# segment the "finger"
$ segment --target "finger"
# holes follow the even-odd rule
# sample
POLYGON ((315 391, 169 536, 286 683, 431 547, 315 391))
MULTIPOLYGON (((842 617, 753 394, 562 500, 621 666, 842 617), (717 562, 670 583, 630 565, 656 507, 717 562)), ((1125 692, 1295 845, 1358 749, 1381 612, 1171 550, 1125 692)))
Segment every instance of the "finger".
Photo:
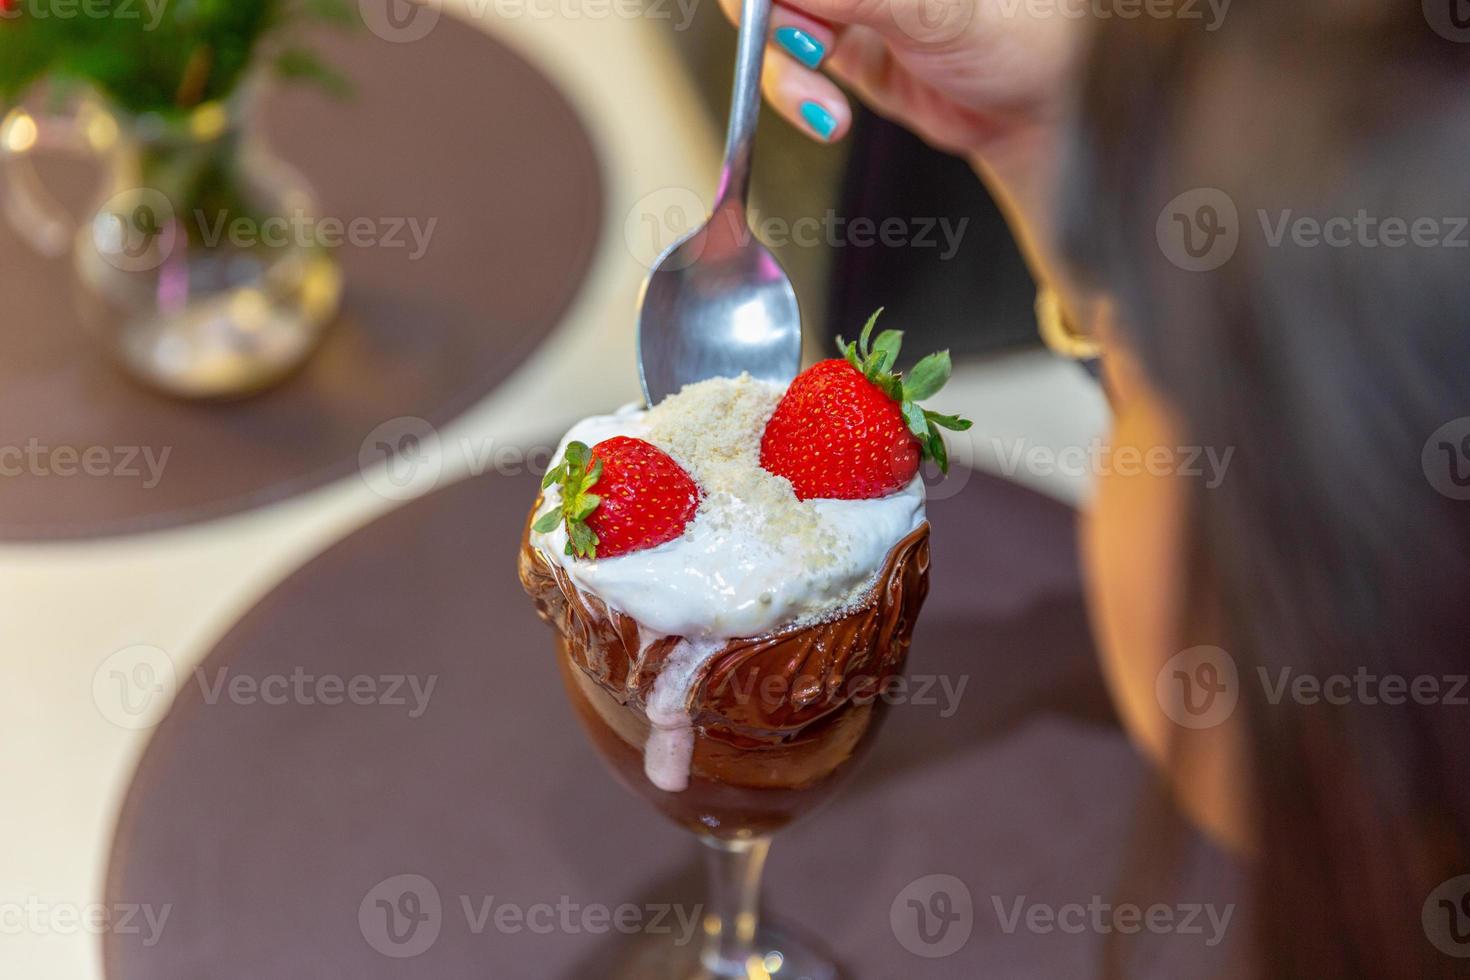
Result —
POLYGON ((903 113, 912 111, 913 106, 935 98, 934 93, 925 91, 925 85, 902 69, 889 42, 876 32, 868 28, 852 27, 843 30, 835 47, 825 63, 824 70, 870 108, 889 119, 903 124, 903 113))
POLYGON ((895 69, 892 50, 886 40, 878 33, 866 27, 850 27, 843 30, 839 39, 825 61, 824 70, 853 92, 864 102, 881 111, 889 109, 890 89, 907 76, 895 69))
POLYGON ((829 143, 843 138, 851 127, 852 111, 846 97, 835 83, 824 75, 801 66, 791 59, 775 58, 767 61, 763 70, 762 88, 768 102, 785 118, 800 130, 821 142, 829 143))
MULTIPOLYGON (((773 6, 771 20, 772 47, 810 69, 817 69, 834 47, 835 35, 831 26, 819 20, 777 2, 773 6)), ((721 9, 732 23, 738 25, 742 0, 720 0, 721 9)))
POLYGON ((937 48, 953 45, 976 20, 979 0, 781 0, 792 13, 838 29, 849 26, 868 28, 885 38, 905 47, 937 48))
MULTIPOLYGON (((824 48, 821 64, 843 45, 843 39, 850 30, 861 30, 900 49, 917 49, 935 52, 964 53, 974 33, 982 28, 982 0, 783 0, 773 5, 772 19, 777 31, 786 26, 807 33, 824 48)), ((720 0, 721 7, 731 21, 738 24, 742 0, 720 0)))

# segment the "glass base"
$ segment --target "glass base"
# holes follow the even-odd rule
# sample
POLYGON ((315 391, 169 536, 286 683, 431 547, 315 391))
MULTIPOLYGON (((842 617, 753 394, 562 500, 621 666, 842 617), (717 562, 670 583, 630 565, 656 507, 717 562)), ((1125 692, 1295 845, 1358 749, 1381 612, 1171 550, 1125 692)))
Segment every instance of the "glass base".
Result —
POLYGON ((712 969, 701 961, 701 944, 696 942, 679 945, 672 936, 643 934, 629 941, 612 957, 607 970, 598 974, 606 980, 843 980, 843 975, 830 957, 805 940, 799 939, 790 931, 777 926, 772 928, 760 927, 755 944, 761 955, 759 961, 751 964, 744 971, 712 969))

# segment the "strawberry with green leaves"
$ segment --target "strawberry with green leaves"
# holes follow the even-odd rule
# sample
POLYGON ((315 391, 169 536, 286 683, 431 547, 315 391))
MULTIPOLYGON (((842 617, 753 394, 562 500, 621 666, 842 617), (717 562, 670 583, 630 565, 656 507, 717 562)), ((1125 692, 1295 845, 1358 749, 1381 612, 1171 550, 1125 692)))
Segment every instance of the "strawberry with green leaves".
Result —
POLYGON ((617 435, 590 447, 579 441, 570 442, 560 463, 547 472, 541 487, 559 486, 560 504, 539 517, 532 529, 545 535, 564 523, 568 534, 566 553, 580 558, 608 558, 660 545, 681 535, 694 516, 700 500, 700 490, 688 473, 663 451, 641 439, 617 435))
POLYGON ((905 377, 893 369, 901 347, 902 331, 885 330, 869 342, 881 309, 868 320, 857 343, 837 342, 844 358, 821 361, 795 378, 768 422, 761 443, 760 463, 765 470, 790 480, 799 499, 868 499, 886 496, 911 482, 922 459, 931 459, 947 473, 948 458, 941 429, 969 430, 971 421, 926 410, 918 403, 939 391, 951 376, 951 363, 948 350, 923 357, 905 377))

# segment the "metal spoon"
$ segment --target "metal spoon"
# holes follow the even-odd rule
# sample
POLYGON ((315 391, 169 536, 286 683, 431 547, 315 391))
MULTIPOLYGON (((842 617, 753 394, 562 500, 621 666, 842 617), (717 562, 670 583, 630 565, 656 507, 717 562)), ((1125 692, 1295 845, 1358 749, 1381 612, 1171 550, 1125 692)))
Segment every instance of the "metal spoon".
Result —
POLYGON ((800 315, 793 285, 770 251, 755 238, 748 225, 747 204, 753 141, 760 107, 759 84, 771 12, 771 0, 745 0, 742 10, 731 109, 722 174, 711 218, 660 256, 641 295, 637 344, 640 379, 649 406, 691 382, 748 372, 758 379, 788 383, 799 371, 801 354, 800 315))

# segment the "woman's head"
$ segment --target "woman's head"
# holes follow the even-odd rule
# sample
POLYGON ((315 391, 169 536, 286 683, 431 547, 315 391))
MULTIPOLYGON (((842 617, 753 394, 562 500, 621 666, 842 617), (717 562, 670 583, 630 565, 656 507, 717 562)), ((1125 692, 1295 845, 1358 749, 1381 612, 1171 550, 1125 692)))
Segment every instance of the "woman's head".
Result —
POLYGON ((1470 474, 1470 116, 1470 24, 1457 44, 1414 4, 1383 0, 1234 0, 1217 31, 1183 18, 1100 22, 1077 113, 1060 229, 1074 276, 1114 298, 1118 443, 1175 450, 1172 475, 1105 475, 1087 537, 1094 606, 1113 685, 1130 727, 1168 769, 1186 805, 1223 835, 1252 850, 1261 887, 1254 894, 1265 976, 1449 976, 1462 964, 1434 946, 1420 914, 1436 885, 1470 870, 1470 704, 1447 702, 1458 677, 1470 669, 1470 505, 1455 481, 1470 474), (1195 451, 1229 461, 1219 485, 1183 470, 1195 451))

